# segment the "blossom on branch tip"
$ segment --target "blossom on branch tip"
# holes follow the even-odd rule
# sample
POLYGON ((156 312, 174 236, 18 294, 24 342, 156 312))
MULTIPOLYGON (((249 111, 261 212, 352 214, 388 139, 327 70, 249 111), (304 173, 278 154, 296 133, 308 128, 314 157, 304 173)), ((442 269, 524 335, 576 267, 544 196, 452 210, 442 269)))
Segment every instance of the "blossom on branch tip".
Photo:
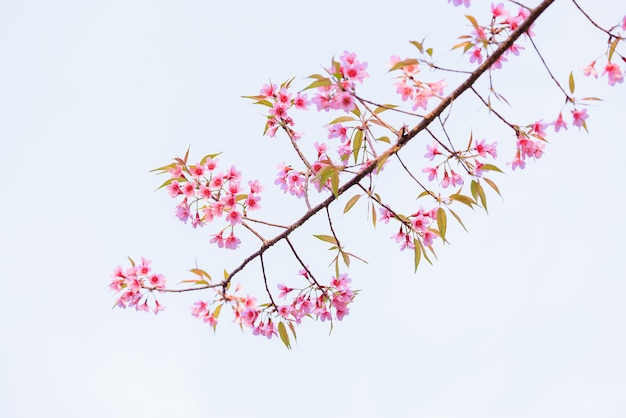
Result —
POLYGON ((562 113, 559 113, 559 115, 557 118, 552 124, 554 127, 555 132, 559 132, 560 129, 563 128, 566 130, 567 130, 567 124, 563 119, 562 113))
POLYGON ((595 60, 590 63, 590 64, 583 68, 583 74, 588 77, 589 76, 593 76, 596 78, 598 78, 598 74, 594 66, 595 66, 596 61, 595 60))
POLYGON ((573 120, 572 124, 575 126, 580 127, 578 128, 585 126, 585 121, 588 117, 586 109, 583 109, 579 110, 572 110, 572 114, 573 120))
POLYGON ((608 80, 609 85, 613 86, 617 83, 622 83, 624 78, 623 77, 622 72, 619 65, 609 62, 606 65, 602 75, 607 74, 608 80))

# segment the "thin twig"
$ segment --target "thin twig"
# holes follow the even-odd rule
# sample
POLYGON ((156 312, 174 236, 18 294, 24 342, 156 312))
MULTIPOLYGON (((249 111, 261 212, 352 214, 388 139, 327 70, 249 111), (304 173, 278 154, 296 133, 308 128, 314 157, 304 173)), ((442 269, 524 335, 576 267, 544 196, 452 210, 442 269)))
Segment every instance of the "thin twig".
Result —
POLYGON ((277 306, 274 301, 271 293, 268 286, 268 282, 265 270, 263 255, 262 254, 259 256, 261 265, 262 273, 266 290, 269 296, 270 301, 272 306, 277 309, 277 306))

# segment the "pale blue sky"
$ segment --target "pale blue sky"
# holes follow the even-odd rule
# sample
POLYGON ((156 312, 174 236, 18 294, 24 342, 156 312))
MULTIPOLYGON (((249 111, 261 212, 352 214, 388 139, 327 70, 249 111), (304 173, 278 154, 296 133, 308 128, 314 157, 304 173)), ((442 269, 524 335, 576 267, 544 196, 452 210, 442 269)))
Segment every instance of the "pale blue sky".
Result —
MULTIPOLYGON (((623 173, 625 96, 623 84, 610 89, 604 80, 583 80, 580 69, 602 53, 607 37, 591 29, 568 1, 560 0, 535 25, 536 41, 558 78, 565 82, 570 69, 576 74, 577 90, 606 100, 590 109, 589 134, 572 129, 551 139, 543 159, 497 180, 505 198, 490 195, 490 214, 464 212, 470 234, 451 224, 448 234, 452 246, 437 246, 439 261, 413 274, 411 255, 400 252, 389 237, 396 231, 381 224, 375 232, 357 209, 339 223, 347 246, 369 261, 369 265, 354 264, 350 274, 356 287, 362 289, 346 319, 337 325, 329 338, 327 325, 308 322, 299 328, 299 342, 290 353, 279 342, 244 334, 224 317, 216 335, 188 313, 196 295, 162 297, 167 310, 157 316, 111 309, 115 297, 107 288, 110 272, 127 256, 152 258, 154 268, 176 279, 195 263, 217 273, 236 264, 241 254, 216 250, 208 245, 208 230, 194 231, 172 217, 173 201, 153 189, 163 180, 147 172, 191 148, 194 155, 224 151, 221 160, 268 185, 262 204, 268 217, 287 216, 304 208, 272 188, 275 165, 293 157, 282 140, 261 138, 263 118, 241 95, 255 94, 268 79, 278 82, 296 75, 298 85, 345 50, 354 51, 371 66, 363 92, 380 101, 396 100, 386 66, 389 56, 413 54, 409 40, 427 38, 447 66, 466 65, 458 51, 447 52, 456 37, 468 31, 462 10, 440 1, 334 2, 325 0, 310 4, 281 1, 219 3, 215 2, 118 1, 0 1, 0 170, 9 187, 0 210, 0 331, 0 417, 318 417, 623 417, 626 412, 625 270, 623 260, 626 204, 623 173)), ((555 118, 563 101, 528 46, 522 57, 511 60, 497 80, 522 122, 555 118)), ((498 140, 503 156, 514 140, 499 122, 488 118, 475 101, 459 101, 453 134, 498 140)), ((320 221, 296 237, 311 265, 325 266, 329 261, 311 233, 327 233, 320 221)), ((580 1, 600 23, 611 25, 626 11, 618 2, 580 1)), ((283 247, 267 256, 277 282, 294 275, 293 265, 283 262, 283 247)), ((310 142, 324 137, 325 115, 310 112, 303 121, 310 142)), ((387 198, 411 207, 415 191, 394 187, 387 198)), ((416 138, 404 158, 420 162, 427 140, 416 138)), ((258 271, 252 268, 240 277, 251 288, 258 285, 258 271)), ((469 11, 478 17, 487 13, 488 2, 478 1, 469 11)))

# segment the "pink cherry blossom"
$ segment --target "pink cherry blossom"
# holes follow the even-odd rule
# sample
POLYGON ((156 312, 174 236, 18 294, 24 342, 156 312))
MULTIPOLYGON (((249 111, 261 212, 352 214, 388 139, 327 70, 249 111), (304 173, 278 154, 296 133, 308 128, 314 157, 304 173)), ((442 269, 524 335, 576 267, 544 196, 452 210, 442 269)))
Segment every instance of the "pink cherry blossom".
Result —
POLYGON ((497 147, 497 142, 493 142, 492 144, 486 144, 484 139, 480 140, 480 142, 479 140, 474 148, 479 155, 484 158, 489 154, 493 159, 497 158, 497 152, 496 145, 497 147))
POLYGON ((278 87, 276 84, 270 84, 264 84, 260 91, 260 95, 266 97, 273 97, 277 91, 278 87))
POLYGON ((616 64, 609 62, 606 65, 602 75, 607 74, 608 78, 608 83, 612 86, 618 83, 622 83, 624 79, 620 67, 616 64))
POLYGON ((596 77, 594 78, 598 78, 598 74, 594 66, 595 66, 596 61, 595 60, 590 63, 590 64, 583 68, 583 74, 588 77, 590 75, 596 77))
POLYGON ((520 169, 524 169, 525 167, 525 162, 520 156, 519 150, 511 164, 512 168, 512 170, 514 170, 519 167, 520 169))
POLYGON ((428 230, 423 233, 422 237, 422 241, 425 246, 429 247, 433 245, 434 241, 437 237, 437 235, 433 232, 429 230, 428 230))
POLYGON ((187 203, 187 199, 185 198, 180 204, 176 206, 176 217, 185 224, 189 218, 190 214, 190 209, 188 204, 187 203))
POLYGON ((547 128, 548 124, 542 123, 543 120, 540 120, 531 125, 531 133, 539 137, 543 138, 547 135, 545 131, 546 127, 547 128))
POLYGON ((496 17, 507 17, 509 13, 505 10, 504 9, 504 4, 500 3, 496 5, 493 2, 491 5, 492 16, 495 18, 496 17))
POLYGON ((225 241, 222 235, 223 233, 221 230, 218 234, 214 234, 210 240, 210 243, 216 243, 219 248, 223 248, 225 244, 225 241))
POLYGON ((572 112, 573 122, 572 122, 574 126, 581 127, 585 125, 585 121, 588 117, 586 109, 582 109, 580 110, 573 110, 572 112))
POLYGON ((151 286, 156 289, 163 289, 165 288, 166 280, 162 274, 154 274, 149 277, 149 281, 150 285, 151 286))
POLYGON ((330 125, 327 128, 329 132, 328 135, 328 139, 336 138, 340 138, 340 142, 344 142, 348 140, 347 132, 347 128, 340 123, 336 124, 330 125))
POLYGON ((224 247, 228 249, 233 249, 233 250, 238 248, 240 243, 242 241, 238 238, 231 232, 231 233, 224 241, 224 247))
POLYGON ((473 49, 469 59, 470 63, 474 63, 481 64, 483 61, 482 53, 482 49, 481 49, 477 47, 473 49))
POLYGON ((293 100, 293 104, 296 109, 301 110, 308 110, 308 106, 309 106, 311 102, 307 99, 307 94, 303 94, 299 92, 298 92, 295 99, 293 100))
POLYGON ((555 121, 553 123, 555 132, 559 132, 560 129, 563 128, 566 130, 567 130, 567 125, 564 121, 563 118, 562 113, 559 113, 559 115, 555 121))
POLYGON ((442 153, 437 149, 437 144, 432 144, 434 145, 427 145, 427 153, 423 156, 431 161, 432 161, 436 155, 440 155, 442 153))
POLYGON ((183 193, 178 182, 178 181, 175 180, 166 186, 166 189, 169 195, 173 198, 174 198, 183 193))
POLYGON ((422 169, 422 172, 427 173, 428 173, 428 180, 431 181, 436 180, 438 175, 437 171, 437 167, 424 167, 426 168, 422 169))
POLYGON ((279 288, 280 292, 278 297, 281 298, 285 298, 289 292, 293 291, 293 288, 288 287, 281 283, 277 287, 279 288))

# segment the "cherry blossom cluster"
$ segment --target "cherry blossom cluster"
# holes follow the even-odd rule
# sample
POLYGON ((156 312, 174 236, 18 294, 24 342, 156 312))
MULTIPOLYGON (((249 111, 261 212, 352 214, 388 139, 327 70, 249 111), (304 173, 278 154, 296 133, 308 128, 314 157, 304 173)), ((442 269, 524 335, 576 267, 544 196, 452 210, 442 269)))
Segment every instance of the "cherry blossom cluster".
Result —
POLYGON ((401 97, 403 101, 411 101, 413 112, 419 108, 426 110, 430 99, 435 98, 442 98, 444 94, 443 88, 446 87, 446 83, 443 79, 436 82, 426 82, 418 80, 416 76, 420 71, 418 60, 412 60, 408 59, 402 60, 397 56, 392 56, 388 65, 393 69, 400 69, 403 73, 398 77, 399 81, 395 83, 396 91, 401 97))
MULTIPOLYGON (((345 274, 341 274, 337 277, 333 277, 328 286, 320 286, 312 282, 304 289, 295 289, 282 284, 277 285, 280 292, 278 297, 284 299, 290 296, 291 302, 280 305, 271 303, 259 305, 256 298, 250 295, 240 296, 236 294, 242 289, 241 284, 236 287, 235 294, 231 295, 218 291, 217 296, 214 301, 197 301, 191 308, 192 315, 202 320, 215 329, 223 305, 228 304, 232 309, 235 323, 252 330, 253 335, 261 335, 270 339, 277 334, 277 325, 281 322, 288 323, 292 331, 294 325, 299 325, 304 317, 314 317, 322 322, 335 319, 341 320, 350 313, 348 305, 353 301, 356 294, 349 286, 351 279, 345 274)), ((309 279, 307 270, 302 269, 299 274, 309 279)))
POLYGON ((182 200, 176 207, 176 215, 179 220, 185 223, 189 220, 194 228, 199 227, 223 217, 227 225, 217 233, 213 235, 210 242, 216 244, 219 248, 236 249, 241 241, 234 233, 235 226, 241 224, 248 211, 260 209, 260 192, 264 189, 257 180, 248 182, 248 193, 244 193, 241 183, 241 173, 233 165, 227 171, 217 171, 219 161, 209 154, 199 162, 193 165, 188 165, 185 160, 179 159, 174 163, 156 170, 170 175, 170 179, 163 185, 173 199, 182 196, 182 200), (225 236, 227 229, 230 233, 225 236))
POLYGON ((131 267, 124 269, 120 266, 116 267, 111 277, 113 278, 109 286, 110 289, 117 293, 121 293, 116 302, 115 306, 123 308, 134 307, 138 311, 142 311, 147 312, 152 311, 156 314, 165 308, 158 301, 154 295, 154 291, 165 290, 166 280, 163 275, 151 272, 151 261, 141 257, 141 263, 137 264, 130 258, 131 267), (151 305, 147 302, 150 298, 154 299, 151 305))
POLYGON ((350 112, 354 110, 356 106, 355 99, 353 95, 357 82, 362 83, 364 78, 369 77, 368 73, 365 71, 368 65, 367 62, 361 62, 357 59, 356 54, 352 52, 344 51, 338 62, 333 60, 331 68, 326 69, 331 78, 326 78, 322 76, 310 76, 313 78, 317 78, 319 83, 315 96, 311 100, 316 106, 318 111, 343 110, 346 112, 350 112))
POLYGON ((396 214, 384 207, 379 207, 380 220, 387 224, 391 219, 400 222, 399 231, 390 237, 400 245, 401 252, 407 249, 415 250, 415 243, 419 241, 424 247, 431 247, 439 234, 435 228, 437 220, 438 207, 435 207, 427 211, 420 207, 418 211, 408 217, 396 214))
POLYGON ((258 96, 248 96, 258 101, 256 103, 270 107, 267 117, 267 121, 264 134, 269 136, 274 137, 279 127, 285 129, 290 137, 295 140, 299 139, 301 135, 293 130, 294 122, 293 118, 287 112, 293 108, 301 110, 306 110, 310 104, 306 95, 299 92, 294 95, 288 91, 289 81, 279 86, 271 83, 263 85, 258 96))
MULTIPOLYGON (((469 52, 469 62, 478 65, 482 64, 484 58, 492 54, 502 41, 524 21, 529 16, 529 10, 521 6, 516 13, 512 13, 506 10, 502 3, 495 4, 491 3, 491 12, 492 18, 490 24, 482 26, 478 24, 473 17, 468 16, 474 28, 470 35, 465 35, 458 37, 464 41, 457 45, 453 48, 463 48, 464 52, 469 52)), ((518 56, 523 47, 514 44, 490 67, 493 69, 501 69, 504 62, 507 62, 507 55, 511 54, 518 56)), ((526 35, 533 36, 532 30, 529 30, 526 35)))
MULTIPOLYGON (((606 59, 606 62, 602 70, 601 76, 607 76, 607 80, 609 85, 613 86, 617 83, 622 83, 624 80, 624 73, 619 65, 612 60, 616 54, 626 63, 626 57, 620 54, 616 49, 619 43, 626 39, 626 16, 624 16, 621 21, 621 22, 615 25, 608 30, 611 36, 607 50, 603 55, 606 59)), ((598 59, 596 57, 590 64, 583 68, 583 74, 588 77, 591 76, 598 78, 599 74, 595 66, 598 59)))
POLYGON ((488 144, 484 138, 473 145, 471 143, 467 150, 451 153, 446 150, 442 151, 438 143, 428 144, 426 147, 427 151, 423 156, 431 162, 438 156, 444 156, 445 158, 435 166, 426 167, 421 171, 428 175, 428 180, 432 182, 439 179, 439 171, 443 170, 443 176, 440 185, 443 188, 462 186, 465 182, 462 175, 456 172, 451 166, 450 161, 452 160, 463 161, 464 168, 472 175, 481 178, 485 162, 481 160, 489 156, 494 159, 497 158, 497 142, 488 144))

